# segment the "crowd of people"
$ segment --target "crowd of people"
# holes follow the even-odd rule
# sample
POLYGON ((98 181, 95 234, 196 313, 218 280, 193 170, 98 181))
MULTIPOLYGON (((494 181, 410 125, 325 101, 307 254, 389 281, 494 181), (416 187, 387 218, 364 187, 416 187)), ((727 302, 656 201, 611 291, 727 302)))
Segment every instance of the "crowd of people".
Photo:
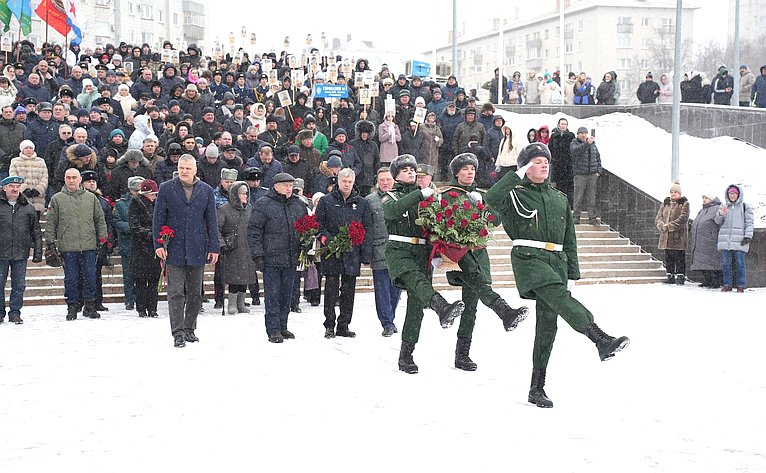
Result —
MULTIPOLYGON (((286 53, 212 60, 192 45, 178 55, 178 64, 160 62, 160 53, 123 43, 87 53, 72 45, 67 51, 45 44, 39 53, 30 42, 20 42, 18 61, 4 66, 0 77, 0 219, 4 241, 0 250, 0 279, 4 284, 10 271, 11 285, 9 321, 20 324, 29 248, 33 249, 33 261, 64 267, 67 320, 98 318, 109 309, 103 304, 101 269, 110 264, 110 254, 121 255, 126 310, 136 310, 139 317, 158 317, 157 299, 164 286, 167 290, 170 325, 175 347, 199 341, 195 331, 205 300, 203 288, 204 266, 214 264, 214 309, 229 315, 248 313, 264 296, 265 328, 269 342, 281 343, 296 336, 288 328, 289 312, 300 312, 302 281, 305 299, 314 307, 324 302, 324 337, 355 337, 351 327, 357 278, 362 266, 371 266, 375 286, 375 304, 385 338, 399 331, 393 319, 402 289, 409 292, 398 368, 410 374, 419 370, 412 357, 425 308, 434 309, 444 329, 461 316, 454 366, 469 371, 477 369, 469 354, 479 300, 498 315, 503 329, 510 332, 527 316, 526 307, 513 308, 492 289, 487 250, 472 250, 460 262, 461 273, 448 274, 449 284, 462 288, 462 301, 448 302, 430 284, 429 246, 416 222, 418 204, 448 186, 456 194, 487 201, 514 240, 514 271, 522 298, 537 299, 538 326, 530 401, 541 407, 552 407, 543 389, 548 356, 555 336, 555 318, 560 315, 597 345, 602 361, 628 345, 627 337, 609 337, 593 323, 593 315, 571 296, 569 281, 579 279, 573 229, 585 211, 591 224, 597 223, 596 182, 602 171, 594 130, 581 127, 573 134, 562 117, 552 132, 545 126, 518 137, 490 102, 478 107, 453 75, 443 84, 391 72, 385 64, 373 76, 379 95, 367 101, 362 93, 362 76, 371 70, 365 59, 358 59, 350 71, 325 57, 296 84, 286 53), (310 215, 317 221, 317 240, 306 246, 294 229, 297 223, 310 215), (347 96, 331 102, 317 94, 315 85, 329 82, 347 86, 347 96), (513 228, 530 218, 547 218, 552 230, 538 234, 513 228), (328 256, 328 249, 349 238, 353 226, 360 243, 328 256), (546 252, 567 252, 569 267, 548 264, 546 252), (557 203, 555 212, 532 195, 541 187, 557 203), (508 192, 497 191, 513 185, 513 203, 508 192), (39 222, 45 218, 44 244, 39 222)), ((559 77, 545 74, 538 87, 528 87, 537 78, 532 70, 525 86, 515 73, 508 90, 510 104, 555 100, 559 77)), ((608 103, 619 95, 615 73, 605 75, 609 93, 577 93, 590 79, 569 75, 572 104, 608 103)), ((712 217, 716 224, 736 235, 739 223, 732 224, 741 193, 712 217)), ((724 245, 723 260, 732 259, 744 268, 741 249, 732 247, 734 235, 724 245)), ((660 232, 672 226, 657 215, 660 232)))
MULTIPOLYGON (((550 73, 530 69, 524 78, 519 70, 513 73, 510 81, 502 76, 503 104, 526 105, 616 105, 623 95, 615 71, 606 72, 597 86, 590 74, 569 72, 566 78, 561 77, 560 70, 550 73)), ((694 70, 684 73, 680 85, 680 102, 685 103, 730 105, 735 93, 739 106, 748 107, 766 108, 766 65, 761 66, 757 77, 745 63, 739 67, 739 78, 733 77, 726 66, 721 65, 711 81, 705 72, 694 70)), ((640 83, 636 91, 636 98, 640 104, 661 103, 673 103, 674 85, 670 75, 662 73, 657 83, 652 72, 646 72, 644 82, 640 83)), ((499 70, 495 68, 495 77, 481 86, 490 92, 490 102, 498 103, 498 86, 499 70)), ((622 101, 630 102, 629 96, 622 101)))

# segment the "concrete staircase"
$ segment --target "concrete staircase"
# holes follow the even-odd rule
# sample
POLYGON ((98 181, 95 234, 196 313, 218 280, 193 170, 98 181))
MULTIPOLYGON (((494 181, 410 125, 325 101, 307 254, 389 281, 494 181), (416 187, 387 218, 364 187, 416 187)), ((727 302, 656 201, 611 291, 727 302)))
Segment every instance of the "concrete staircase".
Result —
MULTIPOLYGON (((666 277, 662 263, 605 225, 577 224, 578 252, 582 279, 577 284, 632 283, 636 284, 660 282, 666 277)), ((64 280, 62 268, 50 268, 43 263, 35 264, 29 261, 26 280, 25 305, 47 305, 64 304, 64 280)), ((510 257, 511 241, 502 229, 498 228, 494 233, 494 239, 488 247, 491 261, 494 287, 503 288, 515 287, 510 257)), ((121 302, 123 298, 122 273, 120 256, 112 256, 113 266, 103 268, 103 288, 105 302, 121 302)), ((371 292, 373 287, 371 270, 362 268, 362 274, 357 281, 357 290, 361 292, 371 292)), ((205 273, 205 289, 208 294, 213 293, 213 268, 208 266, 205 273)), ((437 272, 434 276, 434 285, 438 290, 448 287, 445 274, 437 272)), ((6 285, 6 302, 10 294, 10 279, 6 285)))

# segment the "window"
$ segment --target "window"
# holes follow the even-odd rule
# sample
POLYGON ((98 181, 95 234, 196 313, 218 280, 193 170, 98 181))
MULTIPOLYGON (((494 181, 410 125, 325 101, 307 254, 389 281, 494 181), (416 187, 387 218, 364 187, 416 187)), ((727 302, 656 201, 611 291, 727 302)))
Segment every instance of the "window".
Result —
POLYGON ((549 50, 547 49, 545 49, 545 52, 544 57, 547 58, 549 57, 549 50))
POLYGON ((632 17, 618 17, 618 21, 617 24, 620 25, 632 25, 632 17))
POLYGON ((541 49, 536 47, 532 47, 527 49, 528 53, 527 56, 528 60, 540 58, 541 49))
POLYGON ((579 20, 578 23, 578 31, 582 31, 583 29, 583 20, 579 20))
POLYGON ((153 37, 152 33, 142 32, 142 42, 145 43, 152 44, 153 42, 153 37))
POLYGON ((160 23, 164 23, 164 11, 162 10, 158 10, 158 22, 160 23))
POLYGON ((642 59, 640 62, 640 67, 645 70, 651 68, 650 65, 649 60, 645 59, 642 59))
POLYGON ((129 33, 128 38, 129 36, 129 40, 131 43, 135 41, 135 32, 132 30, 130 30, 129 33))
POLYGON ((572 64, 565 64, 564 69, 564 71, 568 73, 569 72, 573 71, 573 69, 572 64))
POLYGON ((618 39, 617 44, 618 48, 630 48, 631 46, 631 37, 627 35, 621 35, 616 39, 618 39))
POLYGON ((647 17, 643 17, 641 20, 641 25, 642 27, 646 27, 650 26, 650 19, 647 17))
POLYGON ((579 61, 578 64, 578 66, 577 70, 579 71, 583 71, 583 65, 582 61, 579 61))
POLYGON ((624 59, 620 59, 620 68, 623 69, 629 69, 631 66, 631 59, 629 58, 622 58, 624 59))
POLYGON ((545 29, 544 32, 544 39, 549 39, 549 29, 545 29))
POLYGON ((96 6, 105 7, 109 6, 109 5, 111 2, 111 0, 95 0, 95 4, 96 6))
POLYGON ((572 53, 573 51, 573 42, 570 41, 565 43, 565 53, 572 53))
POLYGON ((132 15, 133 14, 135 14, 134 6, 133 2, 128 2, 128 13, 132 15))
POLYGON ((143 19, 151 20, 153 19, 152 12, 152 6, 147 4, 142 4, 140 5, 141 17, 143 19))
POLYGON ((580 41, 578 41, 578 46, 577 50, 578 52, 582 52, 583 50, 582 42, 580 41))
POLYGON ((173 25, 176 26, 179 24, 179 17, 178 13, 173 13, 173 25))
POLYGON ((660 19, 656 19, 655 22, 655 28, 660 29, 669 29, 673 28, 673 19, 671 18, 662 18, 660 19))
POLYGON ((646 38, 643 38, 641 41, 641 48, 644 49, 648 49, 650 45, 650 39, 646 38))

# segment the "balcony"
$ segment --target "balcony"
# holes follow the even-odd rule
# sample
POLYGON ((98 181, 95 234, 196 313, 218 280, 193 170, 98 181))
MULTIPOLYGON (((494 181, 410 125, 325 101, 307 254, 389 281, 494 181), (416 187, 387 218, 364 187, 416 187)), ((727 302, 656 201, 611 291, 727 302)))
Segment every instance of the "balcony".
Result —
POLYGON ((530 69, 534 69, 539 70, 543 67, 543 58, 531 58, 526 61, 526 67, 530 69))
POLYGON ((204 40, 205 36, 205 29, 199 26, 188 24, 183 26, 183 31, 184 39, 188 41, 199 41, 204 40))
POLYGON ((573 39, 574 35, 574 31, 570 29, 571 30, 565 30, 564 33, 564 39, 570 40, 573 39))
POLYGON ((541 48, 542 46, 542 39, 540 38, 532 38, 534 39, 527 40, 526 43, 527 48, 541 48))
POLYGON ((618 24, 617 27, 617 33, 633 33, 633 24, 618 24))
POLYGON ((655 31, 660 34, 673 34, 675 30, 673 25, 658 25, 654 27, 655 31))

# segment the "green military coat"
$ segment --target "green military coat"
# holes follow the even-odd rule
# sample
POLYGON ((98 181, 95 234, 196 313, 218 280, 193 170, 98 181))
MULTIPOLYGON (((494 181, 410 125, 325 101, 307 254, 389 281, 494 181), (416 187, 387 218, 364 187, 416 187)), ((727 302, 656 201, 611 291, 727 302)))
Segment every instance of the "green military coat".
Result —
MULTIPOLYGON (((423 238, 421 226, 414 223, 418 216, 418 203, 424 199, 417 184, 404 184, 397 182, 392 190, 382 196, 381 201, 384 213, 385 224, 389 235, 417 238, 423 238)), ((397 279, 402 275, 411 271, 418 271, 425 274, 430 274, 430 266, 428 262, 430 251, 430 244, 414 244, 390 240, 386 243, 385 257, 390 277, 395 286, 405 288, 397 279)))

